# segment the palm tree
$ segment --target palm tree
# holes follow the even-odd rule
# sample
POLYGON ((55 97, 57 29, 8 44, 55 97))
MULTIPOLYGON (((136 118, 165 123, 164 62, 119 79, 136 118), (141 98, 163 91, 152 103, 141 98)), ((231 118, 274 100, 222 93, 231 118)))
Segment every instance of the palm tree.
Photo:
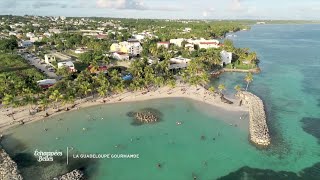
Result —
POLYGON ((49 101, 47 97, 43 96, 40 98, 39 104, 45 112, 45 116, 48 116, 49 115, 47 111, 47 108, 50 102, 49 101))
POLYGON ((28 93, 29 94, 24 94, 23 96, 23 100, 24 104, 29 105, 30 105, 29 108, 29 114, 31 115, 32 114, 31 111, 32 108, 33 110, 32 105, 36 103, 36 100, 33 95, 28 93))
POLYGON ((218 88, 219 90, 221 95, 224 93, 222 93, 225 89, 226 91, 226 88, 224 84, 219 84, 218 88))
POLYGON ((168 84, 171 89, 175 87, 176 87, 176 81, 174 79, 170 79, 172 80, 169 80, 168 84))
POLYGON ((252 73, 247 73, 247 74, 244 79, 247 83, 245 91, 246 90, 247 91, 249 84, 253 81, 253 77, 252 73))
POLYGON ((7 107, 11 107, 11 116, 13 119, 14 120, 15 120, 14 115, 13 108, 16 107, 17 107, 18 103, 18 102, 15 96, 10 94, 5 94, 3 98, 2 103, 7 107))
POLYGON ((88 93, 92 92, 91 85, 90 83, 85 81, 86 82, 83 82, 80 86, 80 90, 85 97, 87 97, 88 93))
POLYGON ((215 88, 216 87, 212 86, 207 90, 212 94, 214 94, 215 90, 215 88))
POLYGON ((240 85, 236 85, 234 88, 237 92, 241 91, 242 87, 240 85))
POLYGON ((63 99, 63 95, 57 90, 55 90, 52 92, 51 93, 49 97, 49 99, 53 100, 54 102, 54 104, 55 108, 59 110, 59 107, 58 102, 63 99))

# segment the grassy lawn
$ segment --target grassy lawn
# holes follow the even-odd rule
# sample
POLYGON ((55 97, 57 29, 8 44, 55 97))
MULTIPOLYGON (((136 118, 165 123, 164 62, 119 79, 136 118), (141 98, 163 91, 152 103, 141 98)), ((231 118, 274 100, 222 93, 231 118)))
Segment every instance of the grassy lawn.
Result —
POLYGON ((34 67, 28 64, 27 63, 23 58, 17 55, 13 54, 0 54, 0 74, 3 75, 9 76, 13 78, 21 78, 23 79, 27 77, 30 77, 36 80, 39 80, 44 78, 45 76, 34 67))

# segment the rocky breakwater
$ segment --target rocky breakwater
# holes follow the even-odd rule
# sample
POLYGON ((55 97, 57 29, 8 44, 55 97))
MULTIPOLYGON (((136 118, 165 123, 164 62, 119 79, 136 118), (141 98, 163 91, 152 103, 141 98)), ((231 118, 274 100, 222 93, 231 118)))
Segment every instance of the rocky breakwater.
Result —
POLYGON ((64 175, 60 176, 56 178, 53 179, 55 180, 84 180, 84 176, 83 172, 82 172, 79 170, 74 170, 64 175))
POLYGON ((17 165, 4 150, 0 148, 0 180, 21 180, 23 179, 21 175, 20 175, 18 170, 17 165))
POLYGON ((243 91, 241 91, 236 94, 236 97, 240 98, 242 100, 242 104, 247 105, 249 108, 249 114, 250 118, 249 122, 250 140, 254 143, 258 145, 264 146, 268 146, 271 142, 271 141, 267 124, 266 120, 266 116, 263 102, 260 98, 253 94, 249 92, 243 91))

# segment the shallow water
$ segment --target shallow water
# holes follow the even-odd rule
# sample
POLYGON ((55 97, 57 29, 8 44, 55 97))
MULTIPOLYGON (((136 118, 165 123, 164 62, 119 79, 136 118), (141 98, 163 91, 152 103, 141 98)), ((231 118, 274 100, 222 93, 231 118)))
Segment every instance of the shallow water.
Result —
MULTIPOLYGON (((254 76, 254 81, 248 89, 261 97, 265 102, 268 118, 268 122, 272 135, 272 144, 270 148, 262 150, 253 146, 248 140, 247 119, 247 113, 232 113, 221 110, 214 110, 204 104, 184 99, 164 99, 133 103, 99 106, 68 113, 52 118, 43 122, 34 123, 11 131, 12 135, 5 139, 4 145, 17 160, 28 158, 30 163, 18 163, 27 179, 44 179, 67 171, 66 162, 66 157, 62 157, 60 162, 42 164, 32 161, 35 149, 42 150, 62 150, 65 156, 67 146, 75 148, 68 155, 76 153, 112 153, 139 154, 140 159, 107 159, 79 162, 69 157, 69 169, 84 167, 91 179, 103 180, 108 179, 119 180, 136 179, 143 180, 152 179, 156 180, 171 179, 179 180, 190 179, 195 175, 200 179, 262 179, 320 179, 320 157, 319 131, 320 127, 320 84, 318 80, 320 76, 320 56, 318 52, 320 45, 320 25, 262 25, 253 27, 251 31, 239 32, 234 40, 237 46, 249 47, 258 53, 261 60, 262 73, 254 76), (163 114, 163 119, 160 123, 138 126, 133 126, 131 118, 126 115, 128 111, 135 111, 149 107, 157 109, 163 114), (184 122, 181 126, 176 126, 176 121, 184 122), (161 163, 161 169, 156 165, 161 163), (48 128, 47 133, 42 129, 48 128), (229 124, 238 124, 236 127, 229 124), (239 116, 244 117, 240 121, 239 116), (30 169, 33 173, 27 173, 30 169), (38 174, 45 174, 45 177, 38 174)), ((226 73, 217 80, 213 80, 213 84, 225 83, 229 90, 226 94, 231 94, 236 84, 244 84, 243 78, 246 74, 232 73, 226 73)))

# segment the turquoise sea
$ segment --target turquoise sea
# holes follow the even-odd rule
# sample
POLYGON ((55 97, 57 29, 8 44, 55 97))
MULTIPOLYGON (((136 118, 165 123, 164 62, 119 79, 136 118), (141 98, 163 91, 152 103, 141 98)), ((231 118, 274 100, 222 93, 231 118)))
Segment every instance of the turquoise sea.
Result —
MULTIPOLYGON (((320 25, 254 25, 250 31, 243 31, 236 33, 237 37, 232 38, 238 47, 248 47, 257 52, 261 61, 260 66, 263 72, 254 76, 254 81, 249 89, 263 99, 265 103, 268 117, 268 123, 271 131, 272 145, 266 149, 257 148, 248 141, 248 115, 244 112, 230 112, 219 109, 214 109, 204 104, 185 99, 165 99, 140 102, 98 106, 67 113, 11 130, 2 143, 5 148, 17 162, 26 180, 50 179, 54 176, 76 168, 83 168, 89 180, 165 180, 192 180, 196 176, 198 180, 227 179, 265 179, 270 180, 285 179, 292 180, 296 179, 315 180, 320 179, 320 57, 319 53, 320 41, 320 25), (139 126, 132 124, 132 119, 127 116, 127 112, 140 110, 144 108, 158 109, 162 121, 156 124, 144 125, 139 126), (74 159, 73 155, 82 153, 121 154, 139 154, 139 159, 74 159), (34 150, 43 151, 63 151, 63 157, 55 157, 53 162, 37 162, 34 155, 34 150), (66 166, 66 159, 67 147, 69 147, 69 164, 66 166), (177 126, 176 121, 181 121, 183 125, 177 126)), ((244 84, 243 78, 246 74, 236 73, 227 73, 215 80, 211 80, 213 84, 225 83, 229 90, 227 94, 231 95, 236 84, 244 84)))

